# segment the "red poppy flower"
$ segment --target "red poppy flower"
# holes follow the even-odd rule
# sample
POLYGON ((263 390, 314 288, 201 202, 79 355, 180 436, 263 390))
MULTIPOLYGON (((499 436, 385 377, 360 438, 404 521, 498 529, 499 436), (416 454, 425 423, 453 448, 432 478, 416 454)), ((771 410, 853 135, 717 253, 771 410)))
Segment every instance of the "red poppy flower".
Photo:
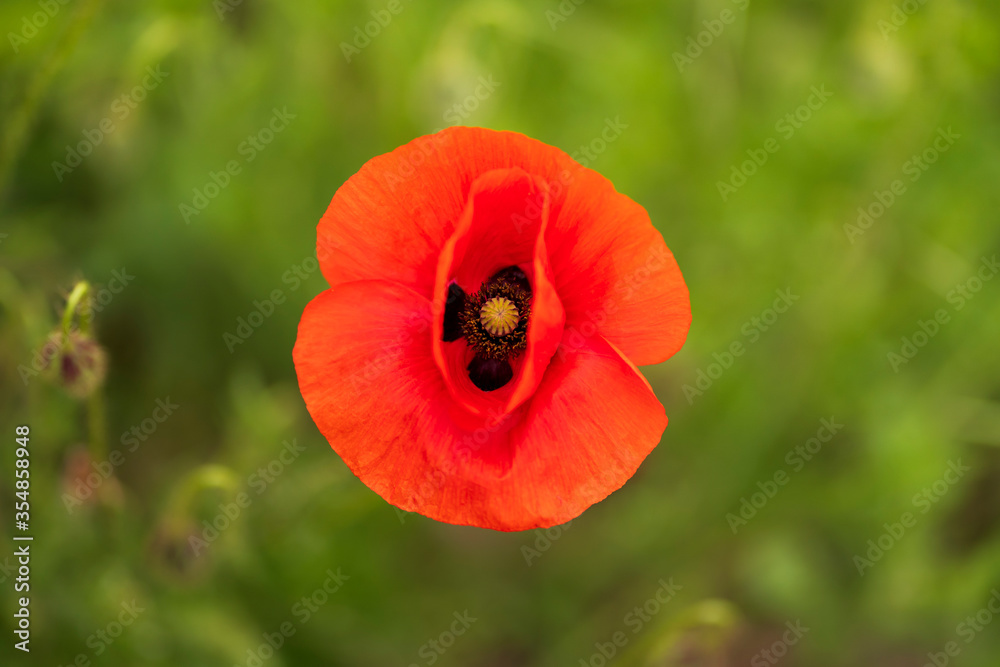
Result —
POLYGON ((659 441, 668 419, 637 365, 660 363, 681 349, 690 324, 689 294, 674 258, 642 207, 616 191, 609 181, 557 149, 517 133, 456 126, 416 140, 368 162, 338 190, 318 226, 317 256, 330 289, 315 297, 303 314, 293 355, 301 391, 313 420, 354 473, 391 504, 441 521, 511 531, 565 523, 624 484, 659 441))

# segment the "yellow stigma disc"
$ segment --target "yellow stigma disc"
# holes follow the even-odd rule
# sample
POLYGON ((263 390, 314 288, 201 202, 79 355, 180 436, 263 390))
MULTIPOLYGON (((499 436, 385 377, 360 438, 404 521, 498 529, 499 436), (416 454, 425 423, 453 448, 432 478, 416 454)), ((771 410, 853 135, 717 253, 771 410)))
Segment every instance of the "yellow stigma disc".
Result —
POLYGON ((513 302, 503 297, 494 297, 485 302, 480 312, 480 322, 487 332, 495 336, 503 336, 512 332, 517 326, 520 316, 518 311, 513 302))

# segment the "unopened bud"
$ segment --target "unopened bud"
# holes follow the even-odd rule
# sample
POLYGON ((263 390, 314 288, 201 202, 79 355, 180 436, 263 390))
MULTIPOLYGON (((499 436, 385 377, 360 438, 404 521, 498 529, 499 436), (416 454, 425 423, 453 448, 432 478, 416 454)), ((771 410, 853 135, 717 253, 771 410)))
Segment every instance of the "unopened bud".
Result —
POLYGON ((57 353, 48 359, 46 364, 49 376, 72 396, 79 398, 86 398, 96 389, 102 385, 106 375, 107 363, 106 354, 93 338, 74 329, 63 343, 57 353))

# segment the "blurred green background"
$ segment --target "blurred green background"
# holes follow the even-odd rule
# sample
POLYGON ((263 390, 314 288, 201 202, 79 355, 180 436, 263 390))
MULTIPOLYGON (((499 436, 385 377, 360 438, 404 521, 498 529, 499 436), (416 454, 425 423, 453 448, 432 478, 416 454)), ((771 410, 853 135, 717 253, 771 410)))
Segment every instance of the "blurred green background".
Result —
POLYGON ((1000 8, 989 2, 623 1, 366 2, 5 0, 1 6, 0 397, 3 615, 0 660, 4 665, 539 665, 841 665, 994 667, 1000 654, 1000 623, 987 606, 1000 589, 1000 285, 989 262, 1000 249, 1000 8), (297 390, 291 354, 301 310, 326 284, 312 263, 316 224, 336 189, 370 157, 456 122, 519 131, 575 154, 648 209, 683 270, 692 294, 693 328, 681 354, 645 371, 671 419, 663 440, 628 485, 562 529, 509 534, 446 525, 396 511, 356 480, 313 425, 297 390), (87 439, 97 405, 76 400, 36 371, 74 283, 84 278, 95 286, 95 331, 110 360, 103 396, 108 449, 87 439), (14 427, 31 426, 31 654, 14 650, 14 427), (277 289, 284 299, 243 341, 225 338, 277 289), (610 141, 601 138, 607 122, 626 126, 610 141), (843 425, 827 439, 821 419, 843 425))

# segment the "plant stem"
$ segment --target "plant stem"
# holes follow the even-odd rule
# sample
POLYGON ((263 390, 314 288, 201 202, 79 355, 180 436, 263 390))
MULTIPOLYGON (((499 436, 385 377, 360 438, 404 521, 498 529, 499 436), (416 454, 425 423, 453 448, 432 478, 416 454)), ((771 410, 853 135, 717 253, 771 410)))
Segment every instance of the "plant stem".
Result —
MULTIPOLYGON (((88 302, 84 300, 90 298, 90 284, 86 281, 80 281, 75 285, 68 298, 62 321, 62 327, 64 339, 64 343, 68 344, 74 316, 80 305, 88 302)), ((92 308, 86 308, 80 318, 80 327, 81 333, 89 335, 91 333, 92 315, 92 308)))
MULTIPOLYGON (((80 281, 75 285, 68 298, 62 321, 63 345, 66 350, 73 344, 70 337, 75 315, 80 306, 85 306, 80 314, 80 323, 79 328, 82 335, 92 336, 92 325, 91 288, 87 281, 80 281)), ((87 400, 88 437, 89 453, 93 461, 103 461, 107 450, 103 390, 101 386, 96 386, 87 400)))

